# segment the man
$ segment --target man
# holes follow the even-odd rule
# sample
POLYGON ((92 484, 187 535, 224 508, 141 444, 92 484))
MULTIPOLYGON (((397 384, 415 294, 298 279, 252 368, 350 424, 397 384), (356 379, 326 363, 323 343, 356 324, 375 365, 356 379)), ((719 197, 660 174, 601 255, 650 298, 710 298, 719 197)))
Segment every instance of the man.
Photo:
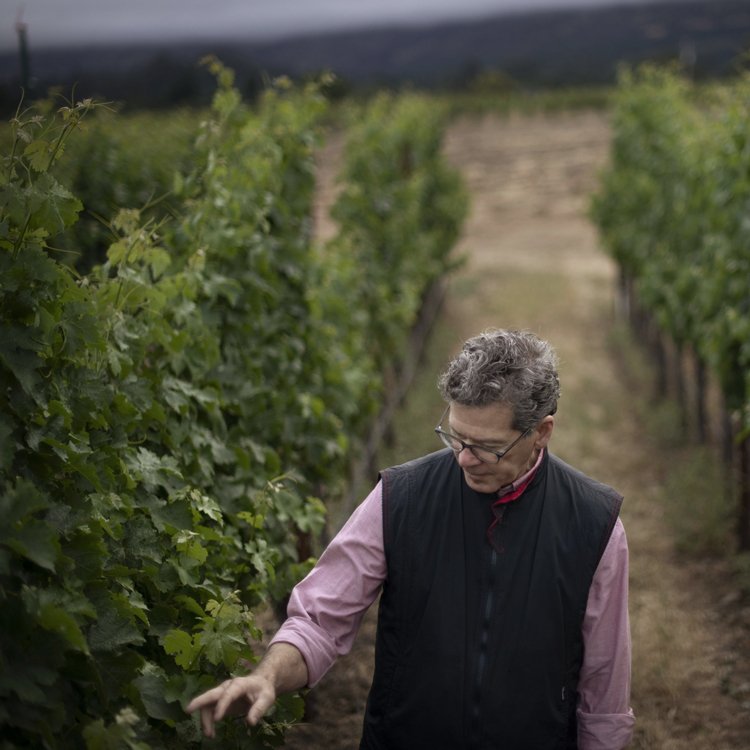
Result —
POLYGON ((315 685, 338 656, 349 651, 364 612, 380 593, 374 678, 364 716, 362 750, 571 750, 619 750, 629 743, 635 718, 630 707, 630 639, 627 606, 629 552, 619 513, 621 498, 614 490, 587 477, 548 453, 559 393, 555 354, 547 343, 524 331, 492 330, 468 340, 440 378, 440 388, 448 407, 435 431, 447 448, 382 473, 379 482, 292 594, 286 619, 254 673, 230 680, 194 699, 187 710, 200 710, 205 734, 213 737, 215 721, 229 714, 246 714, 247 722, 255 725, 280 693, 315 685))

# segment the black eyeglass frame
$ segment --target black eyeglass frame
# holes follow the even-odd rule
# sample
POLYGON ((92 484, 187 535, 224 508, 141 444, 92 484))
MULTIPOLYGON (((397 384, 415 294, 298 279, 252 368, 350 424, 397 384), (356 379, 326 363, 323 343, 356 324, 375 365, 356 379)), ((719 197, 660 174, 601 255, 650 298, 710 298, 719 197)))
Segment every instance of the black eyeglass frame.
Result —
POLYGON ((520 435, 508 446, 499 452, 479 444, 473 444, 467 443, 456 436, 442 429, 441 425, 451 406, 447 406, 437 426, 434 430, 445 446, 454 451, 457 457, 464 449, 468 449, 473 456, 484 463, 498 463, 510 450, 533 430, 533 427, 528 428, 520 435), (476 454, 475 449, 479 449, 495 456, 494 462, 476 454), (449 441, 454 441, 460 444, 461 448, 457 450, 449 441))

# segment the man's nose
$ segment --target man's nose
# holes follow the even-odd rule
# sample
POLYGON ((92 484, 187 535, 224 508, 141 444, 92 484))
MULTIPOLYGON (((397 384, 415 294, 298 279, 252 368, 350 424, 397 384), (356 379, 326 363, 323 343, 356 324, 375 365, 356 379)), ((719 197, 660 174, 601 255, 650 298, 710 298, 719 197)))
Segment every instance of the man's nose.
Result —
POLYGON ((482 462, 467 448, 463 448, 457 455, 457 460, 459 464, 462 468, 467 467, 472 467, 477 465, 482 462))

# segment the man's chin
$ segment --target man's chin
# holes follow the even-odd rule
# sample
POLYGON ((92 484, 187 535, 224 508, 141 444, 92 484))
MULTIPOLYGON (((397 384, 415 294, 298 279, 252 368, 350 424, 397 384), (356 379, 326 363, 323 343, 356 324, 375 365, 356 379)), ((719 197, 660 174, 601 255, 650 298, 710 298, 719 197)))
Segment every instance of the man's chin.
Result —
POLYGON ((494 478, 481 476, 478 477, 470 475, 464 472, 465 481, 470 488, 474 491, 487 494, 496 492, 497 488, 497 482, 494 478))

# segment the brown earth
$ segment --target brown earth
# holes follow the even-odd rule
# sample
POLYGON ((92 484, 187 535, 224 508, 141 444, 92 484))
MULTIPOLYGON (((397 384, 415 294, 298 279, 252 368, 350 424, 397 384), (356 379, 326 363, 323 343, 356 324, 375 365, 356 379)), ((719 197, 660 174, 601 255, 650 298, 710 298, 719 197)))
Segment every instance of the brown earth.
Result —
MULTIPOLYGON (((586 214, 590 195, 608 155, 610 132, 606 116, 596 112, 549 116, 484 117, 457 121, 448 129, 445 154, 462 173, 471 195, 471 210, 457 251, 466 261, 453 278, 420 376, 397 424, 397 443, 384 453, 383 463, 393 463, 432 448, 430 428, 439 415, 439 400, 433 384, 441 366, 463 339, 489 326, 528 328, 549 339, 560 353, 563 393, 552 448, 558 455, 625 494, 623 515, 631 551, 631 624, 634 650, 632 702, 638 721, 632 748, 663 750, 745 750, 750 748, 750 613, 733 590, 726 561, 685 557, 676 553, 672 530, 665 518, 664 485, 679 455, 674 445, 664 445, 643 426, 643 392, 647 384, 626 353, 614 314, 614 266, 601 251, 596 233, 586 214)), ((310 720, 289 731, 286 748, 348 750, 358 746, 362 714, 371 675, 375 608, 367 615, 353 652, 339 661, 312 694, 310 720)), ((335 138, 323 155, 318 223, 323 236, 331 230, 324 216, 333 194, 331 176, 339 147, 335 138)))

